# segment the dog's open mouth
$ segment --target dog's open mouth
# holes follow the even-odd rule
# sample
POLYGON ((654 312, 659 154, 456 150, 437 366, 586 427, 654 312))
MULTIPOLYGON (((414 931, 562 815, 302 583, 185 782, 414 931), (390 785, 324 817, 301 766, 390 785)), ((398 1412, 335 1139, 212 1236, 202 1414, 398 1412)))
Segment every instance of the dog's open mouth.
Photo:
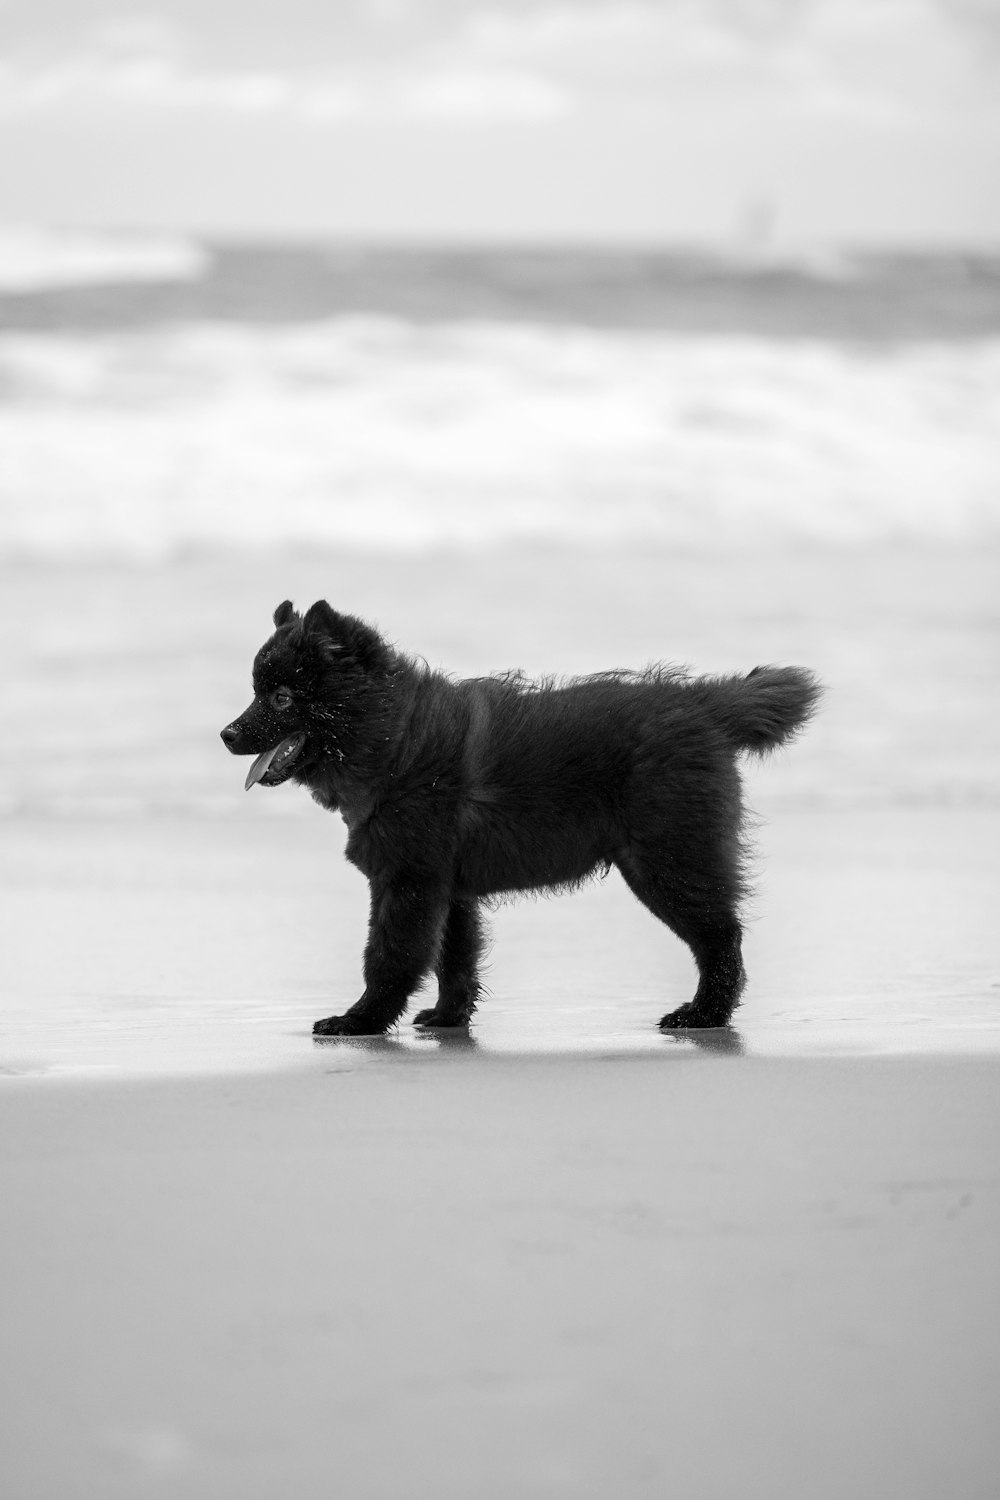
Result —
POLYGON ((290 773, 294 762, 302 751, 307 736, 303 731, 284 739, 270 749, 265 751, 255 759, 249 771, 244 787, 247 791, 258 782, 266 786, 279 785, 290 773))

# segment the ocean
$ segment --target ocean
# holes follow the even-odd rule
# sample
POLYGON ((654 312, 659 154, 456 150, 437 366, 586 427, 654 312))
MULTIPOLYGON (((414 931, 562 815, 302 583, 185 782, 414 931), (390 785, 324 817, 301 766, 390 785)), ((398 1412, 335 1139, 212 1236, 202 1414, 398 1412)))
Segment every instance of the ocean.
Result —
POLYGON ((830 254, 749 260, 706 251, 218 244, 20 232, 0 240, 0 608, 13 652, 2 667, 10 733, 0 749, 0 809, 13 816, 290 810, 294 798, 242 797, 240 771, 219 750, 216 731, 244 705, 251 657, 280 598, 323 595, 378 622, 402 645, 459 673, 512 667, 563 674, 666 658, 715 672, 781 659, 810 663, 832 683, 821 724, 767 783, 777 796, 819 805, 882 801, 978 804, 1000 795, 1000 714, 995 706, 1000 488, 1000 255, 830 254))
POLYGON ((165 558, 194 547, 348 546, 399 549, 549 541, 602 546, 613 540, 704 545, 768 536, 848 541, 884 538, 995 539, 1000 528, 1000 256, 846 256, 745 264, 703 253, 181 245, 159 247, 68 243, 36 247, 34 277, 10 263, 0 309, 0 547, 7 556, 165 558))

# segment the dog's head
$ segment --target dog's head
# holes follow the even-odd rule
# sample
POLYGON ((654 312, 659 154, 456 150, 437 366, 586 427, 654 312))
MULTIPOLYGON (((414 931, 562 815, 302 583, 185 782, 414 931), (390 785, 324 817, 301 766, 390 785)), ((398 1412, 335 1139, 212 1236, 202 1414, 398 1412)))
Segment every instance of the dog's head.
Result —
POLYGON ((391 655, 377 633, 358 619, 336 612, 325 600, 319 600, 301 617, 288 600, 274 611, 275 632, 258 652, 253 665, 253 702, 220 733, 231 754, 257 756, 246 780, 247 790, 256 783, 275 787, 291 777, 301 781, 327 755, 343 756, 341 741, 349 728, 349 706, 366 684, 384 677, 391 669, 391 655))

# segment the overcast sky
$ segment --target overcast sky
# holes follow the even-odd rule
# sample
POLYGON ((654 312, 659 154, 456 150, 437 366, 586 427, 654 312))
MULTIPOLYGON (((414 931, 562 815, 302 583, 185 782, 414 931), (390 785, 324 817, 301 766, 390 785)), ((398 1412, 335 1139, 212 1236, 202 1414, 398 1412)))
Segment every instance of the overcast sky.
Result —
POLYGON ((364 234, 651 239, 762 234, 771 223, 778 240, 1000 241, 1000 0, 276 0, 151 0, 148 5, 101 0, 0 0, 0 221, 227 231, 339 231, 364 234))

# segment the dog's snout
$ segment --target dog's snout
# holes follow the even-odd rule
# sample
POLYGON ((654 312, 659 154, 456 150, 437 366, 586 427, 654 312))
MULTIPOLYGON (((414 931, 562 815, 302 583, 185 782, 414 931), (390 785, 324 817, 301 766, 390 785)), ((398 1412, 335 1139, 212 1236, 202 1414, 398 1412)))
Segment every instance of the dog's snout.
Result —
POLYGON ((235 747, 240 735, 240 729, 234 724, 230 724, 221 731, 221 737, 226 746, 232 751, 235 747))

